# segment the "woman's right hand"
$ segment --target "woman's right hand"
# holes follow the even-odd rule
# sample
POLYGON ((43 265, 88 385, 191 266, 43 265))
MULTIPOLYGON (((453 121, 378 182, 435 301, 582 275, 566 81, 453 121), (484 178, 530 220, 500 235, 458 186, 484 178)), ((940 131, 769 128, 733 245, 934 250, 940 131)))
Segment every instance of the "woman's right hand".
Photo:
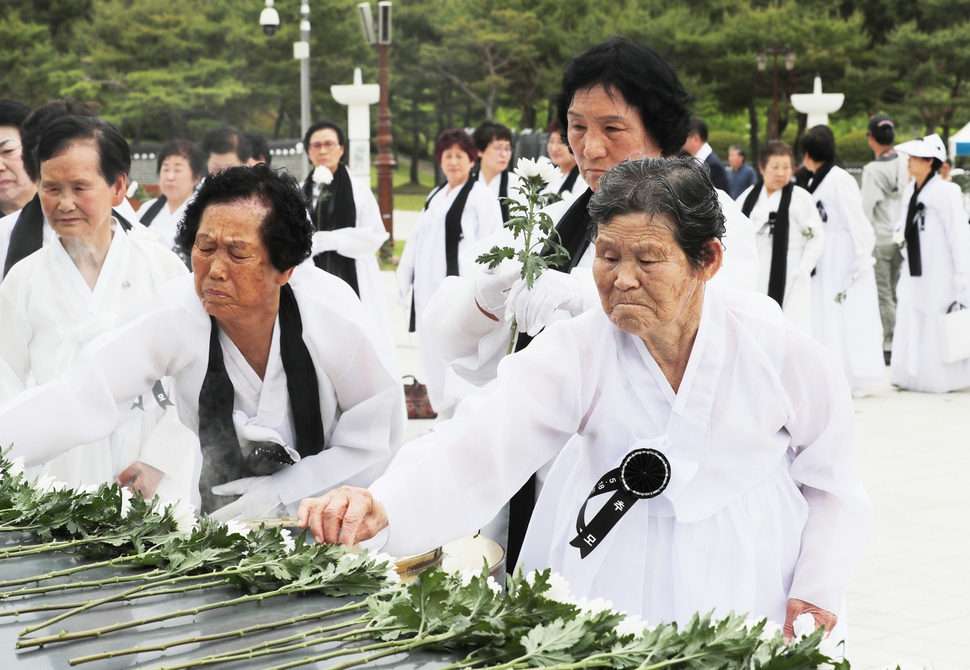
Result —
POLYGON ((322 497, 305 499, 301 502, 297 517, 298 528, 310 528, 311 533, 317 543, 342 543, 349 546, 373 537, 388 525, 386 513, 381 503, 373 498, 369 490, 362 488, 344 486, 330 492, 322 497))

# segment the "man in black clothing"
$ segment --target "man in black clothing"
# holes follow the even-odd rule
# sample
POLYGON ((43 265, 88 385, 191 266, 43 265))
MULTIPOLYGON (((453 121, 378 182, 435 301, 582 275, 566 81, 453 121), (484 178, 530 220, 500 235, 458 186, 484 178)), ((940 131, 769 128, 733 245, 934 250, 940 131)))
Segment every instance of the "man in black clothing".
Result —
POLYGON ((706 164, 710 170, 712 182, 716 188, 726 192, 730 192, 730 187, 724 166, 722 162, 707 142, 709 133, 707 124, 699 119, 693 119, 691 123, 691 129, 684 147, 685 150, 698 160, 706 164))

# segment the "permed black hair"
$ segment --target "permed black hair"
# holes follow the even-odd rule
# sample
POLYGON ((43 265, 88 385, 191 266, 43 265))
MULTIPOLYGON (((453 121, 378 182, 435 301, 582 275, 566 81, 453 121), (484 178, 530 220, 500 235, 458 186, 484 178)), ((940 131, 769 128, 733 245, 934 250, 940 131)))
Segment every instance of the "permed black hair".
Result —
POLYGON ((251 154, 252 158, 270 165, 272 162, 272 158, 268 142, 262 134, 251 132, 247 132, 245 135, 251 146, 251 154))
POLYGON ((13 100, 0 98, 0 127, 7 126, 19 128, 31 112, 31 108, 22 103, 13 100))
POLYGON ((197 192, 194 199, 188 204, 177 232, 176 243, 183 253, 190 257, 201 220, 207 207, 224 203, 255 201, 266 207, 268 211, 259 226, 260 238, 268 250, 272 264, 281 273, 301 263, 310 256, 313 228, 306 214, 306 207, 302 192, 295 179, 287 173, 278 173, 266 164, 261 163, 251 167, 242 166, 229 168, 207 178, 197 192))
POLYGON ((638 110, 644 127, 661 149, 663 156, 674 156, 681 150, 687 138, 691 121, 690 97, 672 68, 651 48, 618 36, 614 36, 572 58, 565 68, 560 92, 556 100, 557 117, 563 130, 563 142, 568 144, 568 109, 577 91, 601 85, 610 93, 619 93, 628 105, 638 110))

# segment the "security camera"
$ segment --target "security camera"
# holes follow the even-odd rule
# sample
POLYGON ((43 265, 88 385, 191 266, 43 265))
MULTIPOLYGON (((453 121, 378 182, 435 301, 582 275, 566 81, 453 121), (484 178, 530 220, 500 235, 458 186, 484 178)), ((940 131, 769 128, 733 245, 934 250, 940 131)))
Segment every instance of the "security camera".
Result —
POLYGON ((269 37, 274 35, 280 23, 278 11, 273 8, 274 0, 266 0, 266 8, 263 9, 260 15, 259 22, 263 29, 264 34, 269 37))

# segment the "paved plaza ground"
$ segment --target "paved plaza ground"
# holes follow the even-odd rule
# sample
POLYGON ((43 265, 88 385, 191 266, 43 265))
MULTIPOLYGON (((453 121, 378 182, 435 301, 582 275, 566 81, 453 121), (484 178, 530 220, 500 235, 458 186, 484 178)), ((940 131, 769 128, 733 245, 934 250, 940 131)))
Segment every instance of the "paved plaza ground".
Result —
MULTIPOLYGON (((879 669, 899 663, 905 670, 924 668, 935 670, 970 669, 970 390, 942 395, 901 392, 890 386, 888 381, 868 397, 856 400, 856 457, 875 510, 875 531, 848 584, 849 659, 857 670, 879 669)), ((394 275, 385 271, 384 280, 403 374, 416 374, 417 360, 413 336, 406 332, 405 312, 397 306, 394 275)), ((429 429, 431 421, 409 421, 408 440, 429 429)))

